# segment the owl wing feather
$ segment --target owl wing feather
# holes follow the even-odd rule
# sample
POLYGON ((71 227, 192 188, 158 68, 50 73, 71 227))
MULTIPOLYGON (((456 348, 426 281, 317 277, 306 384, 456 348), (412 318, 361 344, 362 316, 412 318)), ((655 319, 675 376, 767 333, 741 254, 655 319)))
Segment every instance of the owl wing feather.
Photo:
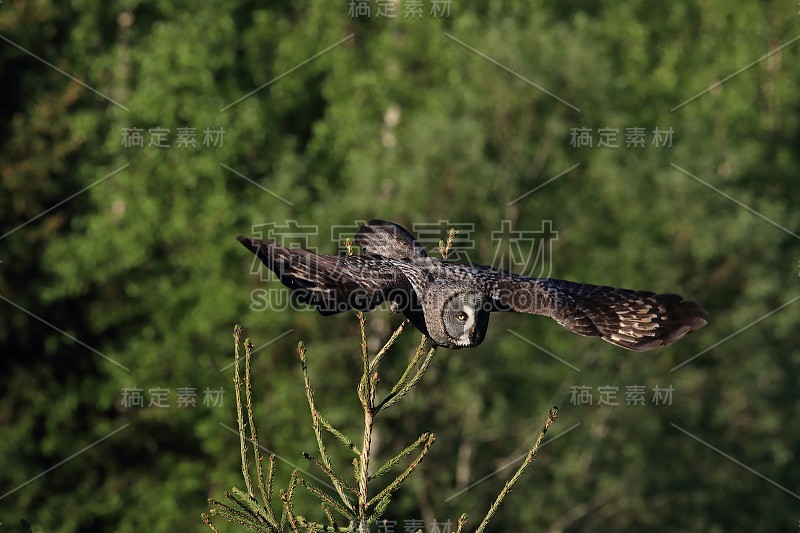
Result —
POLYGON ((375 254, 392 259, 424 264, 428 254, 411 233, 399 225, 387 221, 375 219, 369 222, 361 227, 355 237, 355 243, 368 253, 375 254))
POLYGON ((524 277, 487 267, 474 267, 477 277, 482 277, 497 311, 511 311, 549 316, 571 331, 586 336, 598 336, 609 343, 634 351, 647 351, 663 345, 671 344, 688 333, 698 330, 707 324, 707 312, 696 303, 676 294, 665 294, 580 283, 556 279, 524 277))
POLYGON ((325 255, 302 249, 288 249, 273 242, 239 235, 237 239, 260 259, 262 263, 275 273, 283 284, 292 290, 294 297, 300 302, 312 305, 323 315, 332 315, 348 310, 370 311, 385 301, 393 301, 399 306, 405 305, 409 298, 410 284, 405 275, 391 262, 379 256, 367 254, 359 256, 337 256, 325 255))

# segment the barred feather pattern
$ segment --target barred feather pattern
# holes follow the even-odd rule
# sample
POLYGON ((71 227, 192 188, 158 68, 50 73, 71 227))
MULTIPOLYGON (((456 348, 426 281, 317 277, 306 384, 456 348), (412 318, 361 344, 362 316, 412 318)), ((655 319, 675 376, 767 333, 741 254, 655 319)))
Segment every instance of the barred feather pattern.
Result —
POLYGON ((589 336, 598 336, 610 343, 634 351, 647 351, 660 346, 670 344, 687 334, 705 326, 707 314, 699 305, 676 294, 665 294, 578 283, 561 280, 544 279, 534 282, 542 287, 543 291, 551 295, 547 304, 537 309, 521 312, 537 312, 554 318, 559 324, 578 334, 589 336))

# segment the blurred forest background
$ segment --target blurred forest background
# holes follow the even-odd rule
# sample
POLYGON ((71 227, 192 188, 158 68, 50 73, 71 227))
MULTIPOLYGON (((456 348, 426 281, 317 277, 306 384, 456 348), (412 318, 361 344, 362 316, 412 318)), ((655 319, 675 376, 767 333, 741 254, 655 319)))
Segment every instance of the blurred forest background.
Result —
MULTIPOLYGON (((315 449, 294 346, 305 340, 319 406, 330 420, 357 435, 362 421, 355 386, 360 371, 358 324, 353 312, 324 319, 313 312, 252 307, 252 292, 267 286, 234 236, 290 224, 315 227, 307 244, 330 254, 342 248, 330 235, 354 233, 356 221, 375 218, 440 227, 440 239, 452 224, 473 224, 468 257, 487 264, 504 251, 496 235, 505 220, 512 231, 538 231, 547 220, 559 237, 551 242, 552 277, 685 294, 710 310, 710 325, 669 348, 638 354, 571 334, 546 318, 494 315, 486 342, 472 351, 439 350, 421 386, 378 425, 377 457, 387 457, 427 430, 439 436, 429 457, 386 513, 400 531, 411 518, 444 523, 468 512, 473 528, 535 437, 552 404, 562 408, 545 447, 492 522, 494 531, 571 530, 796 531, 800 522, 800 342, 797 331, 800 302, 800 10, 796 1, 604 2, 573 0, 554 2, 353 2, 224 0, 217 2, 4 0, 0 5, 0 395, 0 524, 12 532, 24 518, 38 531, 200 531, 207 500, 242 482, 235 424, 231 368, 233 324, 241 323, 257 345, 255 394, 262 443, 292 463, 306 467, 299 453, 315 449), (196 389, 196 407, 178 405, 179 389, 196 389), (627 391, 644 386, 644 405, 626 405, 627 391), (142 388, 144 406, 130 406, 123 390, 142 388), (205 389, 223 392, 220 406, 205 402, 205 389), (653 401, 655 388, 672 390, 669 403, 653 401), (644 130, 643 144, 628 143, 635 127, 644 130)), ((367 315, 372 343, 384 338, 400 318, 382 310, 367 315)), ((402 370, 419 336, 405 332, 388 370, 402 370)), ((284 486, 292 467, 279 462, 279 483, 284 486)))

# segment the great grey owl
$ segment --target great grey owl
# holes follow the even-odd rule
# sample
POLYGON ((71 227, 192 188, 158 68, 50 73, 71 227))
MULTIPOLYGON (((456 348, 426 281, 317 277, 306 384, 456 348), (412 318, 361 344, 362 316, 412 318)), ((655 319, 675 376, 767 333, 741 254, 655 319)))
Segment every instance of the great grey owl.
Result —
POLYGON ((634 351, 645 351, 674 342, 681 337, 706 325, 706 310, 676 294, 663 294, 579 283, 555 279, 526 277, 490 267, 471 264, 451 264, 432 258, 407 230, 390 222, 374 220, 361 227, 354 240, 363 251, 360 255, 338 256, 324 255, 301 249, 289 249, 268 241, 240 236, 238 240, 251 251, 288 286, 299 301, 312 305, 324 316, 352 309, 370 311, 385 301, 405 315, 414 326, 438 345, 449 348, 475 347, 482 342, 487 331, 490 312, 511 311, 549 316, 571 331, 586 336, 598 336, 609 343, 634 351))

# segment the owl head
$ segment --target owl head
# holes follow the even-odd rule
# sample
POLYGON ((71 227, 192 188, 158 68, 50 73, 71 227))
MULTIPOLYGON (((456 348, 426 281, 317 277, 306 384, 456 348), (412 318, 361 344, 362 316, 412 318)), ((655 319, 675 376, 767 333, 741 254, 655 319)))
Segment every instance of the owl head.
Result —
POLYGON ((485 336, 488 327, 489 315, 488 303, 486 296, 468 284, 464 283, 442 282, 432 282, 425 295, 423 305, 427 332, 429 337, 437 344, 443 347, 450 348, 474 347, 481 343, 485 336))

